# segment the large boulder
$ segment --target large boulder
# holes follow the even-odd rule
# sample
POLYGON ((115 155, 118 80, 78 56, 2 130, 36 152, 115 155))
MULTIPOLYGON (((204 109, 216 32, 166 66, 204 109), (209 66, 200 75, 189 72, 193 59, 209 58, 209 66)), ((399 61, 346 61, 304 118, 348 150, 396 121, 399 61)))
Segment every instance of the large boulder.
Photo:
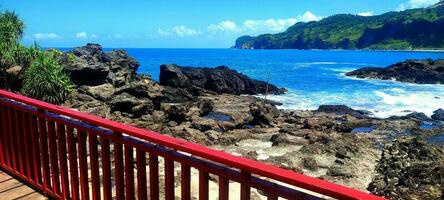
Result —
POLYGON ((369 67, 363 68, 350 72, 346 73, 347 76, 354 76, 360 78, 366 78, 388 80, 394 80, 402 82, 416 83, 421 84, 440 84, 444 83, 444 59, 436 60, 427 59, 423 60, 408 60, 391 65, 385 68, 373 67, 369 67))
POLYGON ((114 94, 114 92, 115 88, 110 84, 106 84, 95 86, 82 86, 78 88, 79 92, 83 93, 95 98, 96 100, 105 101, 110 100, 114 94))
POLYGON ((250 112, 253 118, 252 124, 257 125, 267 126, 268 125, 272 125, 275 120, 279 115, 280 114, 277 108, 274 106, 261 101, 256 101, 258 102, 251 103, 250 106, 250 112))
POLYGON ((126 93, 123 93, 112 97, 113 98, 108 102, 109 106, 110 104, 111 112, 119 111, 124 113, 128 113, 131 117, 139 117, 141 116, 152 112, 154 107, 153 103, 150 99, 146 98, 137 98, 126 93))
POLYGON ((195 91, 199 89, 203 89, 207 91, 211 91, 220 94, 224 93, 229 94, 248 94, 252 95, 269 93, 267 94, 283 94, 286 90, 265 82, 252 79, 243 74, 240 73, 225 66, 221 66, 214 68, 210 68, 184 67, 173 64, 169 64, 160 66, 160 84, 173 87, 184 88, 195 91))
POLYGON ((93 86, 102 85, 106 83, 109 83, 115 86, 122 86, 129 83, 136 75, 136 71, 140 64, 125 51, 123 50, 114 50, 110 52, 104 52, 99 44, 88 44, 83 47, 78 47, 64 54, 60 60, 61 63, 68 72, 73 83, 79 86, 84 85, 93 86))
POLYGON ((356 110, 353 109, 344 105, 322 105, 315 111, 325 113, 332 113, 340 115, 344 115, 346 114, 354 117, 361 118, 367 118, 370 113, 366 111, 356 110))
POLYGON ((429 119, 429 117, 423 113, 421 112, 413 112, 407 115, 406 116, 412 119, 414 119, 420 121, 425 121, 429 119))
POLYGON ((444 121, 444 111, 443 109, 439 109, 433 112, 434 113, 431 117, 432 119, 437 120, 444 121))

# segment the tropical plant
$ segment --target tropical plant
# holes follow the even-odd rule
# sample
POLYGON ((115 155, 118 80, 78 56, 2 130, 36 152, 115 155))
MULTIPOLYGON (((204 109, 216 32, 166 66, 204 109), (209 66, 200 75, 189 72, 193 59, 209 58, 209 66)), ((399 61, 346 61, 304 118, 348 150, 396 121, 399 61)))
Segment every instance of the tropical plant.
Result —
POLYGON ((22 52, 23 49, 19 43, 19 41, 23 35, 24 28, 24 24, 14 12, 7 11, 5 12, 0 12, 0 78, 1 76, 0 84, 0 88, 7 88, 6 69, 16 64, 17 64, 18 59, 16 56, 18 52, 22 52))
POLYGON ((54 50, 53 51, 39 52, 36 57, 31 64, 26 70, 24 74, 23 86, 21 92, 27 96, 45 101, 50 103, 59 104, 63 103, 74 88, 74 85, 72 84, 68 75, 64 70, 64 68, 59 64, 57 59, 61 52, 54 50))
POLYGON ((30 47, 25 47, 21 45, 18 45, 13 48, 12 53, 13 55, 15 60, 15 64, 23 67, 24 69, 27 68, 41 51, 41 50, 37 44, 35 42, 34 45, 30 47))

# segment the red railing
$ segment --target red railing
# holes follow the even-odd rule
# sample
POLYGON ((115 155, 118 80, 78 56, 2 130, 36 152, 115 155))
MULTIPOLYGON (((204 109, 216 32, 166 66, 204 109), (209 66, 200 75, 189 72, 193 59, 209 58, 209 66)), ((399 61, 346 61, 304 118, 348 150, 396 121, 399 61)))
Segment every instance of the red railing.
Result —
POLYGON ((258 190, 269 199, 321 199, 327 197, 339 199, 384 199, 367 193, 258 162, 211 149, 200 145, 82 113, 5 91, 0 90, 0 168, 50 197, 57 199, 143 199, 156 200, 163 196, 168 200, 173 199, 177 196, 184 200, 192 200, 192 169, 198 171, 198 191, 196 195, 201 200, 210 199, 210 174, 215 175, 214 182, 218 184, 217 195, 220 200, 229 199, 229 191, 233 192, 231 182, 240 183, 240 200, 250 200, 251 188, 258 190), (180 190, 180 195, 176 195, 176 190, 180 190), (159 163, 160 158, 164 163, 159 163), (159 171, 159 166, 164 168, 159 171))

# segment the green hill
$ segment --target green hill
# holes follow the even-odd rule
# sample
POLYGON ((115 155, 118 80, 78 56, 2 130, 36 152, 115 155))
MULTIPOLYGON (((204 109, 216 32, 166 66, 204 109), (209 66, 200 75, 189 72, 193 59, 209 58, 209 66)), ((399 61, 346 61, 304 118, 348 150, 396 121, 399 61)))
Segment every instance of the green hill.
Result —
POLYGON ((276 34, 264 34, 256 37, 244 36, 237 39, 234 48, 247 49, 384 49, 406 49, 444 49, 444 2, 441 2, 428 8, 414 9, 398 12, 389 12, 381 15, 373 16, 362 16, 347 14, 342 14, 331 16, 317 22, 298 23, 288 28, 285 32, 276 34))

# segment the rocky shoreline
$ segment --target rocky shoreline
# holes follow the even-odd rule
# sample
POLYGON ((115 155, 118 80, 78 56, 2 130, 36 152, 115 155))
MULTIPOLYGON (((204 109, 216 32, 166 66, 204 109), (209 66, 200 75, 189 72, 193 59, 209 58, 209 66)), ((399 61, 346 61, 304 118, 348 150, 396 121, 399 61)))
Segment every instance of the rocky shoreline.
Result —
POLYGON ((425 60, 409 60, 391 65, 385 68, 373 67, 367 67, 356 70, 346 73, 346 76, 351 76, 359 78, 379 79, 384 80, 393 80, 403 82, 422 84, 444 84, 444 60, 435 60, 427 59, 425 60))
POLYGON ((443 175, 422 173, 422 179, 418 180, 414 172, 422 167, 421 163, 429 163, 431 171, 442 172, 444 160, 441 156, 435 156, 443 152, 443 146, 426 143, 427 139, 444 130, 437 120, 442 120, 442 112, 437 110, 436 121, 419 114, 383 119, 376 119, 369 117, 367 112, 354 110, 345 106, 322 106, 316 111, 300 110, 280 110, 275 107, 275 103, 251 96, 239 95, 265 93, 281 94, 284 90, 264 82, 253 80, 226 67, 194 69, 175 65, 165 65, 161 67, 160 83, 153 80, 147 75, 138 75, 136 71, 140 64, 123 50, 103 52, 100 45, 89 44, 65 54, 61 59, 77 88, 64 105, 68 107, 110 119, 215 148, 237 155, 255 159, 305 174, 396 199, 401 198, 425 197, 438 200, 444 196, 443 175), (424 121, 433 121, 434 126, 430 128, 421 128, 424 121), (413 185, 402 177, 410 178, 419 183, 413 185), (415 151, 417 145, 422 148, 419 153, 415 151), (68 54, 73 54, 75 59, 68 59, 68 54), (392 150, 396 147, 403 152, 392 150), (424 194, 419 193, 425 187, 424 194), (401 161, 401 167, 396 163, 401 161), (406 173, 393 173, 401 171, 406 173))

